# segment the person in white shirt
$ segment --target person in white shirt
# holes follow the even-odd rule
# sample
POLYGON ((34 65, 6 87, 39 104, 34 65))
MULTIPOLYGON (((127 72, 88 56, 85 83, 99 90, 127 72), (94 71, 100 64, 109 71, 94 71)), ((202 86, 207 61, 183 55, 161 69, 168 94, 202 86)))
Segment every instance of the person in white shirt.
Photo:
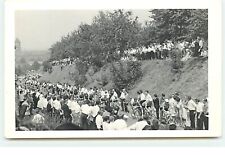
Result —
POLYGON ((145 107, 150 108, 152 105, 153 99, 149 93, 149 91, 145 91, 145 100, 144 105, 145 107))
POLYGON ((186 103, 187 102, 182 102, 181 106, 182 112, 182 125, 183 127, 188 126, 190 126, 190 120, 188 118, 188 109, 186 103))
POLYGON ((109 116, 109 119, 108 130, 114 130, 114 121, 115 121, 113 116, 109 116))
POLYGON ((52 105, 54 109, 54 113, 57 113, 58 111, 58 114, 61 109, 61 105, 59 100, 55 97, 53 97, 53 101, 52 105))
POLYGON ((197 52, 201 53, 203 49, 203 39, 201 38, 199 38, 199 51, 197 52))
POLYGON ((127 104, 125 102, 127 95, 128 95, 125 89, 123 89, 120 96, 121 103, 122 111, 128 112, 127 104))
POLYGON ((39 125, 44 123, 45 119, 44 118, 40 113, 39 115, 39 111, 38 109, 32 120, 32 123, 36 124, 34 125, 39 125))
POLYGON ((79 104, 78 104, 76 100, 72 99, 71 102, 70 102, 67 104, 69 108, 72 112, 71 115, 72 113, 72 123, 77 124, 75 125, 80 125, 80 116, 81 108, 79 104))
POLYGON ((142 119, 139 119, 138 122, 135 123, 129 127, 127 128, 130 130, 143 130, 143 128, 147 125, 149 125, 146 120, 142 119))
POLYGON ((48 108, 47 107, 48 102, 46 98, 41 94, 40 97, 40 101, 39 99, 37 107, 43 110, 44 109, 48 108))
POLYGON ((100 130, 102 130, 103 121, 102 114, 102 113, 103 112, 99 111, 95 121, 97 129, 100 130))
POLYGON ((114 130, 127 130, 127 124, 126 119, 127 121, 127 117, 128 116, 124 115, 119 118, 120 119, 115 120, 114 125, 114 130))
POLYGON ((91 114, 93 118, 97 118, 96 117, 100 109, 98 105, 92 105, 94 106, 90 106, 90 114, 91 114))
POLYGON ((111 99, 112 102, 116 101, 118 99, 118 95, 114 89, 112 91, 112 95, 110 99, 111 99))
POLYGON ((195 118, 196 104, 192 99, 191 96, 188 96, 187 99, 188 100, 187 107, 189 111, 190 121, 192 130, 193 129, 195 129, 195 118))
POLYGON ((171 116, 174 117, 176 116, 176 113, 177 101, 174 100, 173 96, 171 96, 171 98, 169 100, 169 111, 171 116))
POLYGON ((145 95, 141 89, 139 92, 139 99, 140 105, 144 106, 143 103, 144 103, 146 98, 145 95))
POLYGON ((197 117, 196 115, 197 119, 197 130, 203 130, 203 124, 201 118, 201 116, 203 112, 204 104, 202 102, 201 103, 199 99, 196 99, 196 107, 197 117))
POLYGON ((85 130, 89 129, 88 128, 88 119, 87 119, 90 113, 90 106, 84 101, 83 105, 81 107, 81 120, 80 118, 81 127, 85 130))
POLYGON ((141 92, 140 97, 140 101, 145 101, 146 97, 144 93, 143 93, 141 89, 140 94, 141 92))

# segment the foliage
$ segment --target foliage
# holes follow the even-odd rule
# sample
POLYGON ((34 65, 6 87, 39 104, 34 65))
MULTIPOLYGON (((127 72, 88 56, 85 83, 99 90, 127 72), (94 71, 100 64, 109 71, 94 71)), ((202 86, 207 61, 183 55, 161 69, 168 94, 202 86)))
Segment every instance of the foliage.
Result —
POLYGON ((120 57, 124 55, 124 50, 135 47, 139 46, 139 34, 141 27, 137 20, 137 18, 133 18, 132 12, 128 11, 119 10, 115 10, 111 12, 100 12, 93 20, 92 24, 88 25, 89 24, 81 24, 78 29, 74 31, 66 36, 62 37, 61 41, 59 41, 52 45, 50 49, 51 53, 51 60, 55 60, 62 59, 68 57, 73 57, 78 58, 82 61, 86 61, 96 66, 101 67, 107 62, 111 62, 116 61, 120 59, 120 57))
POLYGON ((122 61, 118 62, 113 64, 112 65, 111 69, 113 82, 116 89, 122 89, 124 88, 129 89, 134 85, 136 81, 142 77, 143 75, 141 68, 141 63, 136 61, 120 62, 122 61))
POLYGON ((208 29, 208 10, 206 9, 159 9, 155 9, 151 11, 154 24, 157 33, 156 34, 158 42, 163 42, 166 40, 171 40, 176 41, 180 40, 189 39, 189 40, 194 38, 197 36, 203 37, 206 40, 208 40, 208 33, 207 35, 208 29))
POLYGON ((101 82, 103 87, 107 85, 109 83, 109 79, 107 78, 109 78, 106 74, 102 74, 101 77, 101 82))
POLYGON ((100 11, 98 15, 94 17, 91 24, 83 24, 79 25, 78 29, 61 38, 61 40, 52 45, 50 49, 51 53, 51 60, 57 60, 69 57, 79 58, 82 61, 86 61, 95 66, 102 67, 105 63, 117 61, 123 56, 125 50, 142 46, 148 46, 152 43, 161 43, 167 40, 177 41, 180 40, 189 40, 193 39, 197 36, 203 37, 206 42, 208 39, 208 9, 155 9, 148 11, 152 14, 146 24, 142 25, 138 22, 138 17, 133 17, 131 11, 125 11, 120 9, 109 12, 110 11, 100 11))
POLYGON ((43 65, 43 70, 44 72, 48 72, 51 73, 52 71, 52 65, 48 62, 50 61, 44 61, 42 65, 43 65))
POLYGON ((21 58, 19 61, 19 62, 15 67, 15 73, 18 75, 22 75, 26 74, 27 71, 32 69, 31 68, 31 67, 27 62, 25 58, 21 58))
POLYGON ((40 64, 36 61, 35 60, 31 66, 32 71, 33 70, 37 70, 36 71, 40 69, 41 65, 42 64, 40 64))
POLYGON ((171 60, 172 58, 171 66, 173 70, 177 72, 182 68, 183 68, 183 64, 184 65, 182 61, 181 60, 182 56, 182 52, 178 49, 173 49, 170 54, 171 54, 171 60))
POLYGON ((17 76, 18 74, 18 76, 26 74, 26 72, 19 64, 17 67, 16 65, 15 72, 17 76))
POLYGON ((80 75, 85 75, 88 70, 89 67, 87 63, 86 62, 78 61, 76 63, 76 67, 80 75))

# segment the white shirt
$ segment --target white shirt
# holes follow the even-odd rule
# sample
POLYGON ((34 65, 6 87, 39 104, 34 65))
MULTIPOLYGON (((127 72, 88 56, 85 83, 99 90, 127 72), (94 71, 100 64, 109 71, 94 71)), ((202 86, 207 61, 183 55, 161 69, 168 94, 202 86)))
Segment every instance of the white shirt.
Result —
POLYGON ((145 96, 142 92, 140 95, 140 100, 142 100, 140 101, 145 100, 145 96))
POLYGON ((150 94, 148 94, 145 96, 145 100, 148 101, 153 101, 153 100, 150 94))
POLYGON ((101 94, 101 98, 104 98, 105 94, 105 91, 101 91, 100 94, 101 94))
POLYGON ((116 92, 114 92, 111 98, 112 102, 113 101, 118 98, 118 96, 116 92))
POLYGON ((143 130, 143 128, 147 125, 149 124, 144 120, 142 121, 137 122, 129 127, 130 130, 143 130))
POLYGON ((203 40, 200 40, 199 43, 199 45, 202 49, 203 45, 203 40))
POLYGON ((32 122, 36 124, 40 124, 44 123, 45 120, 43 116, 39 114, 34 115, 34 118, 32 120, 32 122))
POLYGON ((53 101, 53 106, 56 110, 60 110, 61 109, 61 105, 59 101, 58 100, 54 100, 56 101, 53 101))
POLYGON ((171 107, 175 107, 177 105, 177 101, 175 100, 173 99, 175 98, 170 98, 169 101, 169 106, 171 107))
POLYGON ((114 123, 114 130, 126 130, 127 128, 127 124, 125 120, 121 119, 117 119, 114 123))
POLYGON ((43 109, 43 108, 47 108, 47 106, 48 102, 46 98, 42 97, 41 97, 39 101, 38 100, 38 104, 37 107, 43 109))
POLYGON ((123 92, 121 92, 120 99, 125 99, 126 97, 125 93, 123 92))
POLYGON ((81 107, 80 106, 76 101, 71 101, 73 102, 70 102, 67 104, 70 110, 71 109, 73 112, 78 113, 81 111, 81 107))
POLYGON ((105 122, 102 123, 103 129, 104 130, 110 130, 109 125, 109 123, 105 122))
POLYGON ((198 102, 200 103, 196 104, 196 111, 199 112, 203 112, 204 104, 202 102, 198 102))
POLYGON ((114 122, 110 122, 108 125, 108 130, 114 130, 115 126, 114 122))
POLYGON ((86 104, 85 104, 81 106, 81 112, 87 115, 91 114, 90 113, 91 108, 90 110, 90 108, 91 107, 86 104))
POLYGON ((93 117, 96 117, 100 109, 98 105, 94 105, 96 106, 91 106, 90 109, 91 112, 90 112, 93 117))
POLYGON ((188 101, 187 108, 190 110, 195 110, 196 108, 196 103, 191 99, 192 100, 188 101))
POLYGON ((101 115, 97 115, 96 119, 95 123, 96 121, 96 125, 99 130, 103 124, 103 119, 101 115))

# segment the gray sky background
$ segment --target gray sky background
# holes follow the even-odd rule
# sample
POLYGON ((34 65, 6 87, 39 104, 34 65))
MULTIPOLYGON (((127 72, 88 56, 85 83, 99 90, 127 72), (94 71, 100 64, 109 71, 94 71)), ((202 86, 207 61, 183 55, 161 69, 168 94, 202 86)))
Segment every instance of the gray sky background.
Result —
MULTIPOLYGON (((63 36, 77 29, 77 28, 82 22, 84 23, 91 24, 93 17, 97 15, 99 10, 81 10, 71 11, 67 10, 61 11, 47 10, 45 11, 17 11, 15 14, 15 36, 20 39, 21 43, 22 50, 48 50, 52 44, 59 40, 63 36)), ((134 16, 139 16, 139 22, 143 23, 151 18, 149 18, 150 15, 149 10, 132 10, 134 16)))

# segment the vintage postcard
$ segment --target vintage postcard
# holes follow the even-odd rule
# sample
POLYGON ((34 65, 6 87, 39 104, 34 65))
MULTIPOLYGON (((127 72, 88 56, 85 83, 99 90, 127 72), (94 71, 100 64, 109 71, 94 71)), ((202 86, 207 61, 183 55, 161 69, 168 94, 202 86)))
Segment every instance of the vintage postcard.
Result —
POLYGON ((91 1, 88 5, 81 3, 40 1, 8 1, 5 6, 5 134, 5 138, 138 138, 161 137, 221 137, 221 10, 219 1, 201 0, 197 1, 191 0, 172 0, 167 2, 160 0, 153 0, 141 2, 129 3, 107 4, 96 1, 94 6, 91 1))

